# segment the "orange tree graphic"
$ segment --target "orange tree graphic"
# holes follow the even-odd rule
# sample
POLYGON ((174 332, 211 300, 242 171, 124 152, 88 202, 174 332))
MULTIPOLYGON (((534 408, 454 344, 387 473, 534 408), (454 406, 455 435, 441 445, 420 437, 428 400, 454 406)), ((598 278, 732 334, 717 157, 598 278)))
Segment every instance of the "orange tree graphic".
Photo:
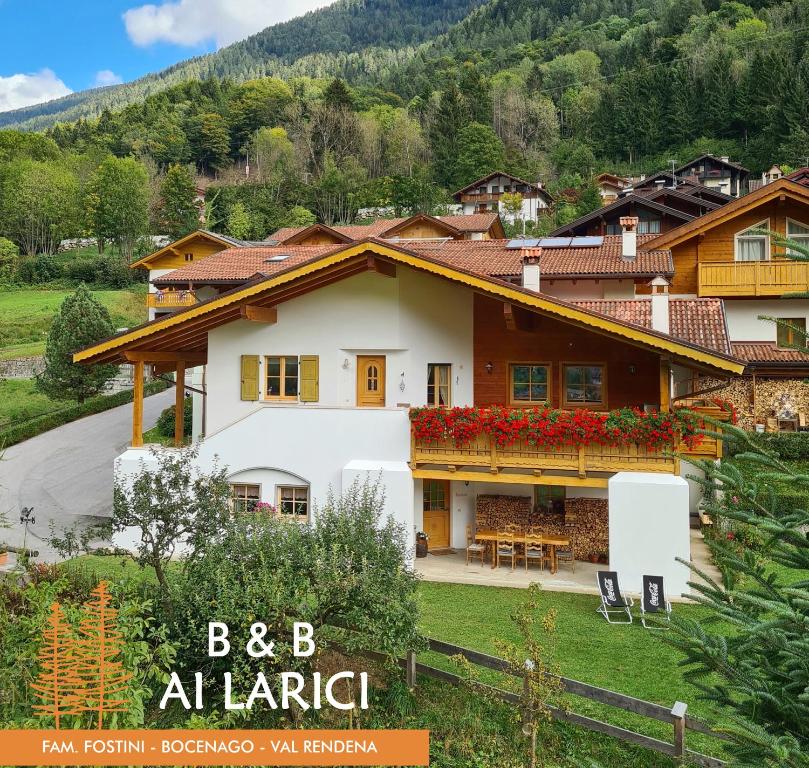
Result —
POLYGON ((102 728, 105 714, 126 711, 127 699, 122 697, 131 677, 118 659, 123 643, 122 635, 116 628, 118 612, 112 606, 107 582, 102 582, 92 591, 90 600, 84 605, 77 638, 58 603, 53 604, 39 653, 40 672, 32 687, 41 702, 33 707, 43 717, 53 717, 56 729, 61 727, 63 716, 87 713, 96 718, 96 728, 102 728))
POLYGON ((126 711, 127 699, 121 698, 131 677, 118 659, 123 644, 122 635, 116 628, 118 611, 112 607, 107 582, 102 581, 92 592, 90 600, 85 604, 80 624, 76 655, 79 661, 77 669, 81 682, 82 711, 94 713, 97 717, 96 728, 102 728, 105 714, 126 711))
POLYGON ((58 603, 51 605, 51 610, 43 636, 43 642, 38 655, 40 672, 32 687, 41 702, 33 707, 41 717, 53 717, 56 729, 61 728, 61 720, 64 715, 74 715, 79 713, 81 702, 78 694, 82 684, 77 671, 76 644, 72 629, 58 603))

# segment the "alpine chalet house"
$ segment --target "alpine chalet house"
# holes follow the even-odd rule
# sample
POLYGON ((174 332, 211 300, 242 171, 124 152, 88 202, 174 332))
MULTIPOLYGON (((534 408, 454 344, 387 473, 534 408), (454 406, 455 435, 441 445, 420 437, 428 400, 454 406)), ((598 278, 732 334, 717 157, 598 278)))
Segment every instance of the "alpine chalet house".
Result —
POLYGON ((722 207, 707 213, 644 243, 642 247, 671 252, 674 272, 669 293, 680 298, 720 298, 724 301, 729 336, 734 356, 747 362, 746 380, 714 395, 732 400, 746 428, 795 430, 803 427, 809 414, 809 386, 803 382, 809 375, 809 355, 791 348, 804 340, 802 332, 809 324, 809 299, 799 295, 809 293, 809 263, 788 259, 782 249, 775 247, 766 232, 776 232, 795 241, 809 243, 809 188, 787 176, 773 181, 722 207), (773 319, 780 319, 786 323, 779 326, 773 319))
MULTIPOLYGON (((643 571, 664 574, 673 593, 685 591, 689 572, 674 559, 690 557, 689 525, 693 502, 675 449, 717 458, 722 444, 693 436, 695 425, 675 408, 700 393, 690 387, 706 378, 728 382, 745 370, 730 348, 721 298, 671 297, 667 284, 677 278, 671 253, 637 236, 637 219, 628 218, 619 236, 533 240, 476 240, 453 237, 403 238, 406 228, 373 235, 324 227, 278 234, 262 245, 227 249, 159 278, 206 288, 211 297, 76 353, 75 360, 84 364, 132 362, 136 380, 131 445, 118 459, 117 473, 134 473, 151 456, 143 441, 143 379, 146 366, 177 373, 176 440, 182 441, 184 373, 193 369, 195 385, 193 431, 202 467, 210 467, 216 456, 228 469, 236 510, 268 501, 284 519, 306 524, 331 487, 339 492, 356 479, 379 479, 386 492, 386 511, 404 525, 412 541, 417 531, 427 531, 431 550, 467 546, 467 528, 534 524, 569 535, 577 559, 607 557, 631 589, 638 589, 643 571)), ((417 216, 419 229, 446 226, 448 221, 417 216)))
POLYGON ((727 155, 718 157, 710 154, 705 154, 673 170, 677 178, 693 178, 701 184, 708 187, 713 188, 733 197, 740 197, 747 193, 750 174, 749 170, 737 163, 731 161, 727 155))
POLYGON ((692 180, 681 180, 665 172, 647 178, 632 186, 624 188, 613 201, 605 205, 558 228, 552 232, 552 236, 587 236, 618 235, 622 232, 621 219, 627 217, 639 218, 638 234, 643 235, 663 233, 701 216, 730 202, 733 198, 715 189, 706 187, 692 180))
POLYGON ((495 172, 473 182, 455 193, 452 198, 461 205, 463 214, 484 213, 490 211, 497 213, 512 225, 517 217, 523 221, 537 222, 541 211, 550 207, 554 201, 541 182, 530 182, 503 172, 495 172), (502 198, 505 193, 519 193, 523 199, 521 211, 517 216, 505 210, 502 198))

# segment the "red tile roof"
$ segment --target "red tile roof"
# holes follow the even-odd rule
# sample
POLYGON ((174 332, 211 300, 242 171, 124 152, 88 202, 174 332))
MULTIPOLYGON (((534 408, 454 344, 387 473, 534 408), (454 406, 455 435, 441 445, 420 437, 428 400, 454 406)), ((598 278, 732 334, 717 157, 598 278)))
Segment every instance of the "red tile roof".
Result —
MULTIPOLYGON (((156 279, 156 284, 237 282, 249 280, 258 272, 270 273, 336 251, 346 246, 340 244, 323 245, 281 245, 227 249, 156 279), (277 262, 267 260, 285 254, 290 258, 277 262)), ((541 274, 546 278, 649 278, 659 275, 669 276, 674 273, 670 251, 639 251, 636 260, 630 263, 621 259, 621 236, 606 236, 602 246, 589 248, 545 248, 540 260, 541 274)), ((407 249, 455 267, 490 277, 513 277, 521 274, 520 249, 507 249, 507 240, 466 240, 432 241, 406 241, 407 249)), ((655 236, 639 236, 638 240, 641 245, 655 236)))
MULTIPOLYGON (((700 298, 698 299, 669 299, 670 335, 681 340, 725 354, 732 354, 729 341, 722 299, 700 298)), ((622 300, 595 300, 570 302, 578 306, 619 320, 651 329, 651 298, 622 300)))
POLYGON ((756 364, 773 363, 777 364, 800 363, 805 367, 809 365, 809 353, 803 353, 794 349, 780 349, 775 342, 748 342, 732 342, 732 349, 734 356, 749 363, 756 364))
MULTIPOLYGON (((586 248, 577 247, 557 248, 544 248, 540 260, 540 271, 542 276, 559 278, 568 277, 648 277, 673 275, 674 269, 670 251, 664 250, 643 251, 643 244, 653 239, 653 235, 638 236, 638 254, 634 262, 624 261, 621 256, 621 235, 605 236, 601 246, 586 248)), ((520 249, 507 249, 507 240, 488 240, 484 241, 447 241, 440 243, 432 241, 414 241, 407 244, 408 249, 423 253, 451 265, 491 276, 512 277, 522 273, 520 249)))
MULTIPOLYGON (((360 225, 337 225, 330 228, 355 240, 360 240, 372 237, 381 237, 391 229, 407 221, 410 217, 405 218, 378 219, 368 224, 360 225)), ((435 218, 463 232, 487 232, 492 226, 499 215, 495 212, 463 215, 439 216, 435 218)), ((267 240, 281 242, 302 231, 306 227, 286 227, 278 230, 268 237, 267 240)))
POLYGON ((157 278, 153 282, 158 285, 180 283, 227 283, 240 284, 249 280, 259 273, 270 274, 334 252, 346 246, 342 244, 321 245, 231 248, 212 255, 157 278), (270 259, 282 256, 287 256, 284 260, 274 261, 270 259))

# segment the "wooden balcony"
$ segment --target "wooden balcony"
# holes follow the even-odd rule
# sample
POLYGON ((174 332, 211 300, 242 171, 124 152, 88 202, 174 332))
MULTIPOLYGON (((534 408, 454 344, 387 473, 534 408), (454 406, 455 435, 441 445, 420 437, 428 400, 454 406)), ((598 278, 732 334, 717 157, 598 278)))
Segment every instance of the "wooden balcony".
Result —
POLYGON ((592 445, 583 447, 567 446, 556 449, 546 449, 521 440, 510 446, 502 447, 487 435, 482 434, 469 444, 458 447, 452 440, 423 442, 413 437, 411 441, 411 468, 415 477, 444 477, 454 479, 511 483, 572 485, 595 487, 606 487, 608 478, 599 475, 624 471, 673 473, 679 472, 679 460, 674 456, 634 444, 615 446, 592 445))
POLYGON ((151 292, 147 294, 147 307, 160 310, 172 310, 192 306, 197 303, 197 299, 195 295, 192 291, 165 291, 161 292, 151 292))
POLYGON ((740 262, 706 262, 698 264, 698 292, 700 297, 753 296, 780 296, 786 293, 809 291, 809 263, 793 261, 786 259, 774 259, 766 261, 740 262))

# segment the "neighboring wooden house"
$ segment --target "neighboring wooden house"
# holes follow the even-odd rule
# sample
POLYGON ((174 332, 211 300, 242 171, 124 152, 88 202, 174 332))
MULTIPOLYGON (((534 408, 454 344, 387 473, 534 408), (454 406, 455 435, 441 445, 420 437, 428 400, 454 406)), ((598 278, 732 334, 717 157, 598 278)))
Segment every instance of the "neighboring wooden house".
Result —
POLYGON ((614 202, 626 190, 633 185, 628 179, 609 173, 605 172, 596 177, 596 184, 604 206, 614 202))
POLYGON ((519 193, 522 197, 522 209, 519 215, 520 220, 536 222, 541 211, 551 206, 554 200, 540 182, 530 182, 509 174, 497 171, 477 180, 456 192, 452 197, 461 205, 464 214, 495 212, 512 224, 517 217, 505 210, 501 200, 504 193, 519 193))
POLYGON ((675 174, 679 179, 693 178, 701 184, 708 187, 717 189, 722 192, 733 197, 738 197, 747 193, 750 174, 749 170, 737 163, 731 161, 727 155, 718 157, 711 154, 705 154, 673 170, 675 174))

